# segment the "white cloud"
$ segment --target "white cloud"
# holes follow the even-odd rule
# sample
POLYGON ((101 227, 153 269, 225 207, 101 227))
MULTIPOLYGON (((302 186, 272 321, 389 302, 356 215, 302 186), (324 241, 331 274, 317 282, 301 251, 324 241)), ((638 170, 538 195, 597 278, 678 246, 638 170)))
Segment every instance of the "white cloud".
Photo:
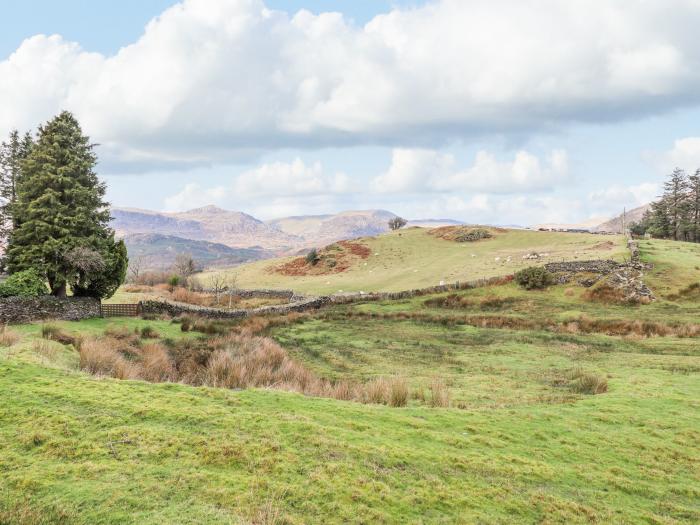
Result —
POLYGON ((205 188, 196 183, 188 183, 180 192, 165 199, 166 210, 185 210, 210 204, 223 205, 236 199, 244 199, 256 207, 264 206, 265 211, 271 206, 277 206, 281 209, 289 209, 293 206, 299 207, 299 197, 326 199, 333 194, 346 194, 354 192, 349 179, 344 173, 326 175, 320 162, 307 166, 300 158, 289 163, 277 162, 264 164, 252 170, 243 173, 234 178, 230 185, 205 188))
POLYGON ((177 211, 186 210, 213 204, 220 204, 224 202, 229 192, 226 187, 202 188, 199 184, 193 183, 189 183, 180 192, 165 199, 165 209, 171 211, 177 211))
POLYGON ((566 152, 561 150, 553 150, 543 162, 536 156, 526 151, 518 151, 511 162, 498 160, 491 152, 479 151, 472 166, 465 169, 458 169, 454 156, 431 150, 415 149, 397 149, 393 151, 391 167, 386 172, 373 180, 372 187, 375 191, 384 192, 411 191, 448 192, 461 191, 468 192, 510 193, 550 189, 569 180, 568 160, 566 152))
POLYGON ((576 223, 586 212, 585 204, 579 200, 548 196, 506 196, 478 194, 468 198, 454 195, 439 196, 420 205, 421 217, 447 217, 460 218, 471 223, 510 225, 526 226, 538 223, 576 223))
POLYGON ((615 185, 599 190, 590 193, 589 198, 595 209, 611 213, 616 213, 624 207, 631 208, 640 206, 656 200, 661 190, 659 184, 654 182, 650 182, 629 186, 615 185))
POLYGON ((687 137, 675 141, 673 147, 661 156, 657 163, 660 170, 667 174, 671 172, 674 168, 679 167, 689 173, 693 173, 700 168, 700 137, 687 137))
POLYGON ((349 178, 344 174, 338 173, 332 176, 325 176, 320 161, 308 166, 298 157, 292 163, 277 162, 263 165, 240 176, 235 181, 233 191, 237 194, 249 196, 259 196, 282 195, 288 196, 303 195, 315 195, 335 193, 344 193, 350 190, 349 178))
POLYGON ((313 147, 358 144, 429 145, 471 134, 518 131, 577 121, 605 121, 648 114, 700 102, 700 48, 695 37, 700 15, 698 0, 602 0, 592 5, 590 0, 437 0, 417 9, 395 9, 358 28, 338 14, 301 11, 292 17, 266 8, 261 0, 185 0, 149 23, 140 39, 112 56, 89 53, 57 36, 36 36, 23 42, 16 52, 0 63, 0 133, 14 126, 26 129, 62 109, 74 110, 94 140, 101 143, 105 160, 145 165, 194 165, 227 161, 255 152, 294 146, 313 147))

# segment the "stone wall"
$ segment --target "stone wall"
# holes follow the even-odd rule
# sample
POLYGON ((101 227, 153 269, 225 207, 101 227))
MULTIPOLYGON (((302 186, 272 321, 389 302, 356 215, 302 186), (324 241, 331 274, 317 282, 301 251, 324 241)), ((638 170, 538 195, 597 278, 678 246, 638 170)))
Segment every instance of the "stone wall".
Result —
POLYGON ((545 269, 551 273, 576 273, 583 272, 607 275, 618 269, 623 265, 613 260, 589 260, 585 261, 572 261, 548 263, 544 265, 545 269))
POLYGON ((403 300, 426 295, 471 289, 505 283, 513 280, 513 275, 506 275, 497 277, 480 279, 471 281, 464 281, 424 288, 397 292, 374 292, 366 293, 362 292, 356 293, 337 294, 330 297, 330 301, 336 304, 346 304, 356 302, 394 300, 403 300))
POLYGON ((230 310, 206 307, 177 302, 161 300, 162 301, 152 300, 141 302, 141 310, 144 315, 152 314, 159 315, 164 314, 176 317, 182 315, 194 315, 207 318, 230 319, 241 319, 249 316, 262 315, 282 315, 292 312, 298 312, 320 308, 332 302, 329 297, 314 297, 279 305, 266 306, 254 309, 244 309, 230 310))
POLYGON ((79 320, 101 316, 100 301, 92 298, 76 298, 72 297, 60 298, 48 296, 34 298, 14 297, 0 299, 0 323, 16 324, 48 319, 65 320, 79 320))
MULTIPOLYGON (((290 302, 298 301, 303 299, 303 296, 298 295, 292 290, 259 289, 236 289, 231 292, 232 297, 238 297, 242 299, 256 298, 269 299, 284 299, 290 302)), ((214 294, 216 290, 210 289, 205 289, 201 291, 210 294, 214 294)), ((228 295, 228 290, 224 288, 223 294, 228 295)))

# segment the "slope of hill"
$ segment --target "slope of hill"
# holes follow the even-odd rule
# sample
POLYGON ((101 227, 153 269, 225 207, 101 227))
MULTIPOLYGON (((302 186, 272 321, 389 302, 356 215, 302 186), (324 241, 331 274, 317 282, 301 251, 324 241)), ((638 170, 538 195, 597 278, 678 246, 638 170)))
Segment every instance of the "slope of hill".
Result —
MULTIPOLYGON (((622 233, 623 214, 620 215, 594 227, 591 231, 603 232, 622 233)), ((624 219, 627 226, 633 223, 641 220, 646 212, 651 209, 651 204, 647 204, 627 211, 624 219)))
POLYGON ((600 235, 533 231, 527 230, 498 230, 493 238, 472 242, 455 242, 442 239, 421 228, 409 228, 400 231, 359 239, 346 248, 329 247, 328 253, 338 252, 340 259, 328 272, 300 272, 296 267, 305 263, 299 258, 285 258, 249 263, 227 271, 235 273, 239 286, 247 288, 266 287, 292 289, 302 292, 320 294, 353 291, 393 291, 437 285, 442 281, 448 282, 463 281, 510 274, 526 266, 553 261, 620 257, 626 252, 623 237, 602 240, 600 235), (533 251, 544 255, 537 261, 522 258, 533 251))
POLYGON ((204 268, 230 266, 271 257, 271 253, 261 248, 232 248, 224 244, 193 240, 170 235, 139 233, 126 235, 124 239, 131 260, 141 259, 142 269, 165 269, 171 267, 178 254, 190 254, 197 263, 204 268))
POLYGON ((376 235, 388 231, 388 221, 397 215, 384 210, 364 210, 360 211, 347 211, 332 215, 304 216, 289 217, 276 219, 267 223, 288 234, 303 237, 308 245, 317 245, 321 246, 339 240, 350 239, 358 237, 376 235))
MULTIPOLYGON (((528 292, 512 283, 406 300, 356 303, 283 319, 251 320, 244 328, 254 334, 229 337, 184 331, 169 319, 99 318, 75 322, 5 326, 0 344, 0 399, 0 442, 0 524, 91 524, 354 523, 631 523, 700 524, 698 500, 699 356, 697 340, 698 301, 657 302, 632 308, 582 300, 583 287, 569 284, 528 292), (323 392, 290 393, 288 385, 262 377, 281 358, 298 369, 339 386, 336 397, 349 393, 342 387, 393 384, 406 406, 391 407, 383 392, 369 404, 333 399, 323 392), (255 367, 212 366, 212 378, 227 379, 218 386, 195 387, 177 382, 173 363, 214 363, 210 346, 224 343, 237 352, 263 344, 277 352, 258 356, 255 367), (143 340, 153 363, 146 366, 142 349, 126 340, 150 332, 160 339, 143 340), (102 352, 90 354, 88 341, 108 332, 102 352), (232 381, 251 373, 262 378, 258 389, 232 381), (120 347, 127 349, 118 372, 108 357, 120 347), (141 365, 162 375, 133 376, 141 365)), ((682 275, 685 283, 698 281, 697 245, 643 241, 642 258, 653 263, 658 281, 682 275)), ((540 239, 567 239, 570 246, 586 235, 542 233, 540 239)), ((243 332, 239 323, 201 324, 243 332)))
POLYGON ((113 219, 112 225, 119 236, 134 234, 151 234, 174 235, 181 238, 219 243, 236 248, 260 247, 284 253, 302 243, 303 239, 283 232, 249 215, 239 212, 224 210, 213 205, 179 213, 165 213, 125 208, 112 208, 113 219))

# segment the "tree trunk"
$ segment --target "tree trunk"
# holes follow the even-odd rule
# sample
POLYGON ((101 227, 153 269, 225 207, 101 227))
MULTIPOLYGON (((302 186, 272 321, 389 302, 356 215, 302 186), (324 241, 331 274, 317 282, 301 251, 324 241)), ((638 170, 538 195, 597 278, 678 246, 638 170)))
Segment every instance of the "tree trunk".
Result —
POLYGON ((66 297, 67 293, 67 289, 66 284, 67 283, 63 282, 62 283, 54 285, 51 289, 52 291, 52 295, 56 297, 62 297, 60 298, 66 297))

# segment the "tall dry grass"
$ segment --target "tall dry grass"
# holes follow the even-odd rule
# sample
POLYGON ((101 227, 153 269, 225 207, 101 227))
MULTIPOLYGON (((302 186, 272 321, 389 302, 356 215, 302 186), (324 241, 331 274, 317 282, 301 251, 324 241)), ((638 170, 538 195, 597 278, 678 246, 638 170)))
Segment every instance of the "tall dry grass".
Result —
POLYGON ((440 378, 434 378, 431 382, 429 389, 430 391, 430 406, 437 408, 446 408, 450 406, 450 393, 444 381, 440 378))
POLYGON ((19 334, 5 325, 0 325, 0 346, 10 347, 16 344, 20 339, 19 334))
MULTIPOLYGON (((83 340, 80 350, 80 368, 97 376, 107 376, 123 379, 139 379, 151 382, 175 382, 231 389, 266 388, 296 392, 315 397, 328 397, 341 400, 401 407, 407 406, 409 399, 409 389, 407 381, 400 377, 374 379, 364 384, 347 381, 334 382, 320 377, 289 356, 286 350, 269 338, 239 334, 231 334, 202 341, 187 341, 169 349, 162 343, 146 343, 133 337, 127 338, 118 339, 111 335, 83 340)), ((112 334, 125 335, 122 331, 108 330, 112 334)))

